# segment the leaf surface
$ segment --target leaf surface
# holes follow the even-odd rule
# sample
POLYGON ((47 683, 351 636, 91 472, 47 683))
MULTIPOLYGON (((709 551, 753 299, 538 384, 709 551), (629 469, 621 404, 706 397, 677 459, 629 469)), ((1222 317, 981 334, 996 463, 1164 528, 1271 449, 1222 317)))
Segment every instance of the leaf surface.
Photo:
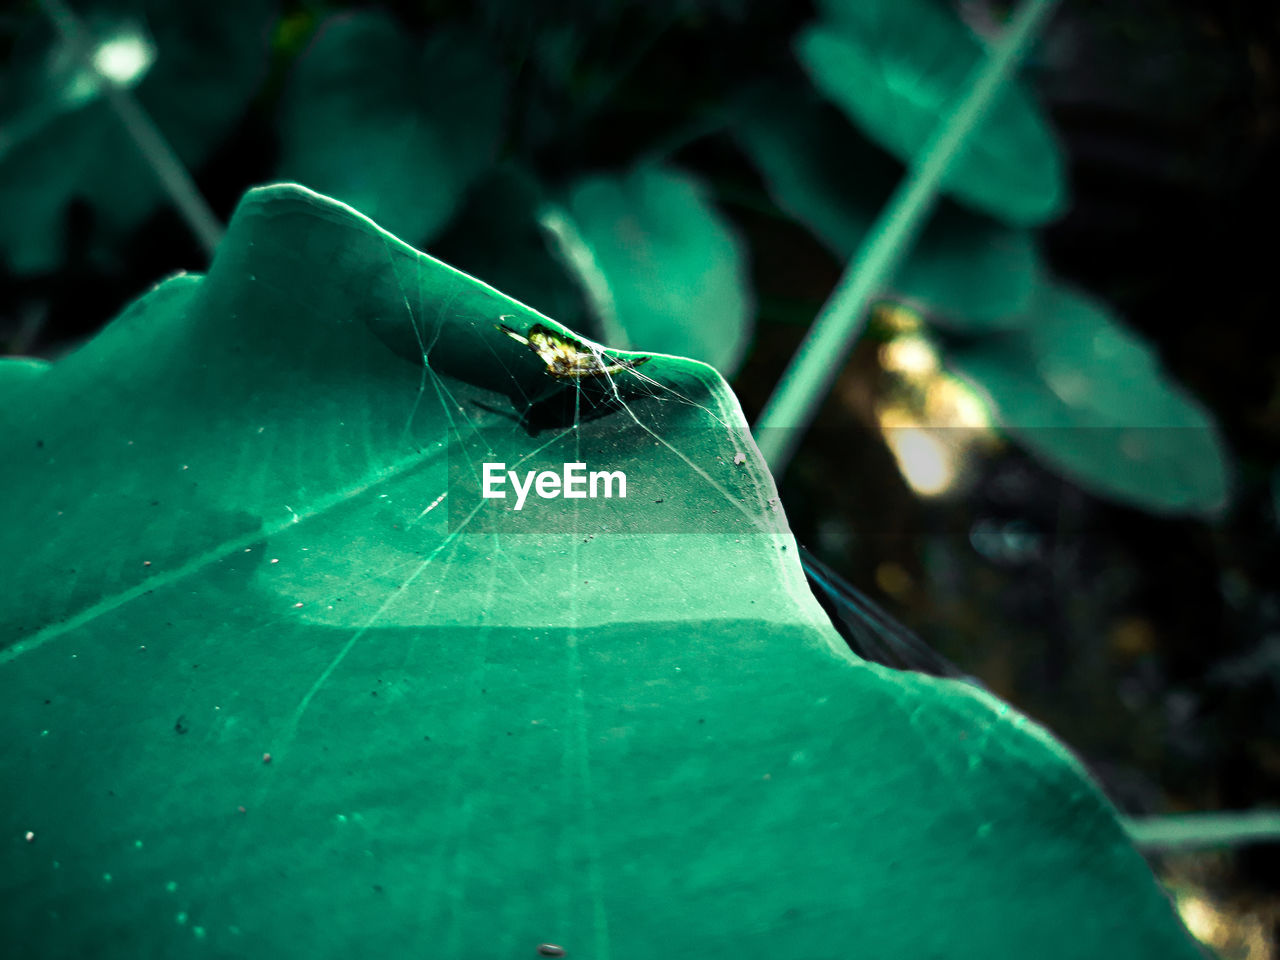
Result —
POLYGON ((607 380, 554 382, 540 357, 494 326, 567 332, 483 284, 407 247, 349 208, 291 185, 248 193, 207 276, 173 277, 139 299, 88 345, 52 365, 0 362, 0 481, 6 491, 0 557, 10 577, 0 600, 0 774, 4 779, 0 930, 12 956, 530 956, 547 941, 583 958, 721 958, 1113 956, 1192 959, 1197 954, 1109 807, 1063 748, 1018 713, 969 685, 872 668, 849 654, 809 594, 774 489, 724 381, 702 363, 660 356, 607 380), (507 501, 479 497, 484 461, 559 471, 571 459, 628 473, 627 498, 507 501))

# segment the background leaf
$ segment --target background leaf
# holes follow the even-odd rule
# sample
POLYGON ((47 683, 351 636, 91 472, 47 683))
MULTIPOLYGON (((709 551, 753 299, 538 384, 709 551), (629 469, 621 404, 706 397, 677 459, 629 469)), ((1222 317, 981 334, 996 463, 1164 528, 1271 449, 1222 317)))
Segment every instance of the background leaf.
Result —
MULTIPOLYGON (((794 44, 798 58, 817 88, 850 117, 865 134, 904 163, 911 162, 951 107, 982 54, 982 47, 952 13, 934 0, 899 0, 895 2, 855 2, 851 0, 826 0, 822 5, 822 20, 799 33, 794 44)), ((968 145, 946 173, 942 188, 956 200, 1014 224, 1029 226, 1050 221, 1064 210, 1066 202, 1060 156, 1049 127, 1024 90, 1013 82, 1005 85, 968 145)))
POLYGON ((281 155, 277 173, 342 200, 374 218, 398 235, 419 243, 431 239, 451 217, 469 186, 493 164, 501 140, 507 81, 492 50, 481 35, 459 26, 443 26, 431 33, 424 46, 406 34, 386 13, 359 11, 333 17, 324 24, 296 66, 280 110, 281 155))
MULTIPOLYGON (((847 262, 857 253, 875 217, 902 174, 902 168, 874 149, 830 108, 802 94, 777 88, 758 92, 734 132, 737 140, 758 168, 778 206, 811 230, 840 261, 847 262)), ((1017 322, 1028 306, 1038 266, 1029 232, 1000 223, 945 202, 940 205, 893 282, 895 293, 929 308, 931 318, 958 329, 976 330, 996 328, 1017 322)))
MULTIPOLYGON (((76 199, 87 202, 93 215, 92 252, 98 258, 114 257, 122 236, 155 210, 163 197, 159 182, 85 70, 45 17, 30 19, 7 75, 12 86, 0 105, 0 256, 13 272, 32 273, 54 269, 64 257, 64 222, 69 204, 76 199)), ((270 0, 235 0, 215 6, 149 2, 77 4, 98 44, 130 35, 151 48, 156 60, 132 92, 185 164, 195 168, 240 118, 266 72, 267 32, 276 7, 270 0)))
POLYGON ((1001 426, 1053 469, 1096 493, 1154 510, 1211 514, 1224 507, 1229 494, 1228 454, 1214 422, 1198 401, 1164 375, 1157 357, 1143 340, 1123 327, 1101 303, 1063 286, 1046 281, 1040 285, 1024 328, 1017 333, 998 334, 948 352, 948 362, 991 399, 1001 426))
POLYGON ((671 168, 642 165, 625 175, 594 175, 573 183, 564 210, 548 210, 542 221, 556 235, 562 259, 578 278, 609 343, 630 345, 633 349, 688 356, 711 364, 727 376, 736 369, 749 342, 753 307, 747 283, 746 250, 730 224, 715 210, 704 187, 695 177, 671 168))
POLYGON ((554 245, 537 218, 552 196, 529 170, 515 163, 500 165, 477 182, 445 232, 430 244, 430 251, 440 259, 486 281, 499 290, 570 327, 600 333, 587 310, 580 284, 553 250, 554 245))
POLYGON ((584 956, 640 956, 660 942, 665 957, 959 956, 1069 955, 1197 956, 1108 806, 1062 747, 1011 709, 969 685, 870 668, 850 655, 810 597, 768 477, 725 382, 700 363, 659 357, 610 388, 549 382, 540 359, 493 328, 493 315, 550 323, 486 286, 404 246, 347 208, 290 185, 253 191, 241 205, 208 276, 172 278, 138 301, 87 346, 56 364, 0 363, 0 477, 15 509, 0 526, 2 556, 23 558, 0 601, 6 697, 0 699, 0 764, 10 792, 0 814, 10 845, 0 883, 0 926, 14 955, 365 954, 519 955, 548 940, 584 956), (573 456, 630 472, 628 499, 541 503, 522 515, 476 498, 479 456, 540 469, 573 456), (524 397, 546 389, 541 427, 524 397))

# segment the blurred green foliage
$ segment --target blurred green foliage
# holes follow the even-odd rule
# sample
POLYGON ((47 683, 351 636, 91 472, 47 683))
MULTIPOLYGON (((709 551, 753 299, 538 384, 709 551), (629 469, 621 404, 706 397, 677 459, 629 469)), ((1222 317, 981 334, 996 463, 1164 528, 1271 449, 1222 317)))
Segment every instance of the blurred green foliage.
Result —
POLYGON ((1145 343, 1115 320, 1105 306, 1062 285, 1042 280, 1028 308, 1026 321, 1017 331, 990 336, 950 351, 951 365, 990 397, 1000 420, 1019 441, 1059 473, 1086 488, 1134 505, 1177 512, 1215 511, 1226 506, 1229 491, 1222 447, 1205 408, 1165 376, 1145 343))
MULTIPOLYGON (((160 200, 159 189, 100 96, 87 62, 122 30, 140 31, 155 48, 155 64, 136 83, 136 95, 185 162, 194 168, 248 111, 267 120, 274 146, 258 176, 293 180, 342 200, 414 245, 431 249, 544 312, 620 345, 705 360, 731 376, 751 349, 754 292, 747 246, 717 206, 718 185, 667 161, 701 142, 735 143, 758 169, 773 203, 843 259, 852 256, 903 167, 950 108, 983 49, 982 41, 938 0, 885 3, 824 2, 807 24, 769 3, 757 9, 688 3, 583 5, 569 16, 507 4, 411 6, 375 11, 318 3, 274 7, 266 0, 245 0, 215 9, 170 3, 85 0, 75 5, 87 43, 79 55, 32 4, 9 51, 0 144, 0 257, 15 275, 55 271, 68 254, 68 203, 88 205, 92 255, 109 259, 160 200), (706 74, 680 103, 676 64, 664 90, 631 85, 654 43, 719 30, 726 60, 738 69, 706 74), (765 56, 733 47, 737 28, 773 19, 790 26, 794 60, 781 33, 765 56)), ((1035 455, 1097 492, 1160 510, 1214 512, 1226 502, 1229 486, 1225 452, 1209 417, 1189 404, 1162 442, 1168 461, 1205 461, 1204 482, 1189 479, 1181 492, 1148 490, 1142 466, 1110 444, 1083 444, 1069 455, 1030 430, 1062 406, 1037 364, 1018 363, 1004 339, 981 342, 998 330, 1044 326, 1037 353, 1059 351, 1054 338, 1072 324, 1086 337, 1088 311, 1064 316, 1032 291, 1050 284, 1027 227, 1051 220, 1067 202, 1059 148, 1030 94, 1010 83, 944 179, 945 201, 885 295, 919 306, 940 331, 964 334, 960 354, 1004 425, 1035 455), (1015 380, 1027 386, 1016 405, 1007 391, 1015 380)), ((1071 367, 1107 413, 1070 422, 1164 426, 1142 394, 1159 370, 1154 353, 1136 335, 1126 335, 1126 349, 1101 358, 1063 344, 1054 364, 1071 367)))
POLYGON ((9 269, 19 274, 53 271, 68 254, 66 215, 73 200, 87 205, 93 214, 89 249, 96 260, 117 261, 124 238, 166 199, 158 180, 103 96, 106 80, 93 63, 111 68, 112 59, 132 76, 123 81, 186 165, 196 168, 239 121, 267 75, 267 37, 276 12, 273 0, 233 0, 215 5, 175 3, 170 0, 105 0, 74 6, 81 13, 83 36, 66 35, 35 7, 18 22, 0 91, 0 258, 9 269))
POLYGON ((588 176, 571 184, 565 208, 545 209, 541 221, 555 236, 562 258, 578 279, 607 342, 621 346, 642 345, 657 350, 660 344, 671 344, 671 352, 707 362, 723 371, 736 370, 745 351, 752 323, 744 245, 710 202, 707 189, 696 177, 674 169, 643 165, 622 176, 588 176))
MULTIPOLYGON (((750 94, 733 133, 760 172, 776 204, 815 234, 839 260, 848 261, 858 250, 879 209, 887 199, 901 173, 899 165, 868 142, 833 109, 800 85, 777 86, 750 94)), ((893 283, 893 296, 920 305, 933 320, 948 327, 977 331, 1022 323, 1039 268, 1030 232, 943 202, 893 283)))
POLYGON ((423 245, 434 239, 451 218, 474 181, 494 163, 501 140, 508 82, 488 42, 476 31, 453 25, 432 31, 424 44, 408 36, 387 14, 359 11, 332 17, 322 25, 294 67, 280 109, 281 153, 276 170, 279 179, 299 182, 347 203, 395 234, 423 245))
MULTIPOLYGON (((823 0, 821 19, 797 36, 796 52, 817 87, 850 116, 865 134, 904 163, 913 159, 951 108, 983 52, 982 47, 953 14, 934 0, 865 3, 858 0, 823 0)), ((1009 84, 981 120, 965 151, 943 177, 946 191, 978 210, 1019 225, 1040 225, 1063 211, 1066 202, 1060 152, 1041 113, 1020 85, 1009 84)))

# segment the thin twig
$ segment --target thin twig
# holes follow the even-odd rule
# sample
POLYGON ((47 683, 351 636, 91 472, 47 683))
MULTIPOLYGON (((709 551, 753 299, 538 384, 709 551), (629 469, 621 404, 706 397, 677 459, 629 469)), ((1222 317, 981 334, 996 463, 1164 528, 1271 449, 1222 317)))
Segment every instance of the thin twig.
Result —
POLYGON ((1135 845, 1146 852, 1198 849, 1214 847, 1236 847, 1251 843, 1280 843, 1280 811, 1258 810, 1259 811, 1199 813, 1124 819, 1125 828, 1135 845))

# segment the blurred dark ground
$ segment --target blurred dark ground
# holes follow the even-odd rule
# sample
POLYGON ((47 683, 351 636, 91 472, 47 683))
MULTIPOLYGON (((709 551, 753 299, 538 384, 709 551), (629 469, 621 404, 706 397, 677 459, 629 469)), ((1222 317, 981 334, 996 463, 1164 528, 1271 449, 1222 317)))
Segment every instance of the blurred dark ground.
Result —
MULTIPOLYGON (((1060 276, 1098 295, 1155 345, 1172 374, 1215 413, 1237 461, 1236 499, 1228 514, 1213 522, 1163 517, 1106 502, 1063 481, 1009 444, 982 459, 963 494, 926 501, 909 490, 875 428, 875 399, 896 386, 865 337, 780 486, 795 535, 961 666, 1073 746, 1122 808, 1131 814, 1280 805, 1280 324, 1275 230, 1280 159, 1280 4, 1242 0, 1078 0, 1061 5, 1028 69, 1064 142, 1074 200, 1068 214, 1041 234, 1041 255, 1060 276)), ((678 142, 728 76, 743 77, 790 58, 782 38, 812 16, 805 4, 766 3, 744 12, 724 3, 668 20, 630 14, 596 35, 601 94, 612 107, 562 140, 550 140, 536 121, 512 131, 510 149, 535 157, 542 172, 624 164, 656 141, 678 142), (716 18, 733 26, 735 44, 716 43, 716 18), (625 60, 626 73, 604 68, 625 60)), ((73 207, 67 220, 68 261, 54 274, 25 278, 0 273, 0 341, 9 353, 53 357, 89 336, 130 300, 175 269, 202 270, 204 258, 173 210, 157 212, 119 252, 110 270, 92 264, 83 240, 91 211, 73 207)), ((759 412, 805 330, 794 318, 814 316, 843 267, 800 227, 735 199, 764 193, 753 170, 721 135, 679 148, 673 160, 705 176, 749 241, 759 310, 755 344, 734 383, 750 421, 759 412)), ((1280 849, 1255 845, 1232 853, 1158 861, 1165 880, 1206 890, 1237 917, 1252 915, 1259 933, 1223 955, 1274 958, 1280 930, 1280 849)), ((272 110, 288 63, 281 59, 250 114, 196 176, 215 212, 225 219, 246 187, 273 179, 272 110)), ((384 3, 412 26, 459 13, 458 3, 384 3)), ((430 250, 447 261, 463 245, 446 236, 430 250)), ((967 3, 970 20, 991 14, 981 4, 967 3)))

